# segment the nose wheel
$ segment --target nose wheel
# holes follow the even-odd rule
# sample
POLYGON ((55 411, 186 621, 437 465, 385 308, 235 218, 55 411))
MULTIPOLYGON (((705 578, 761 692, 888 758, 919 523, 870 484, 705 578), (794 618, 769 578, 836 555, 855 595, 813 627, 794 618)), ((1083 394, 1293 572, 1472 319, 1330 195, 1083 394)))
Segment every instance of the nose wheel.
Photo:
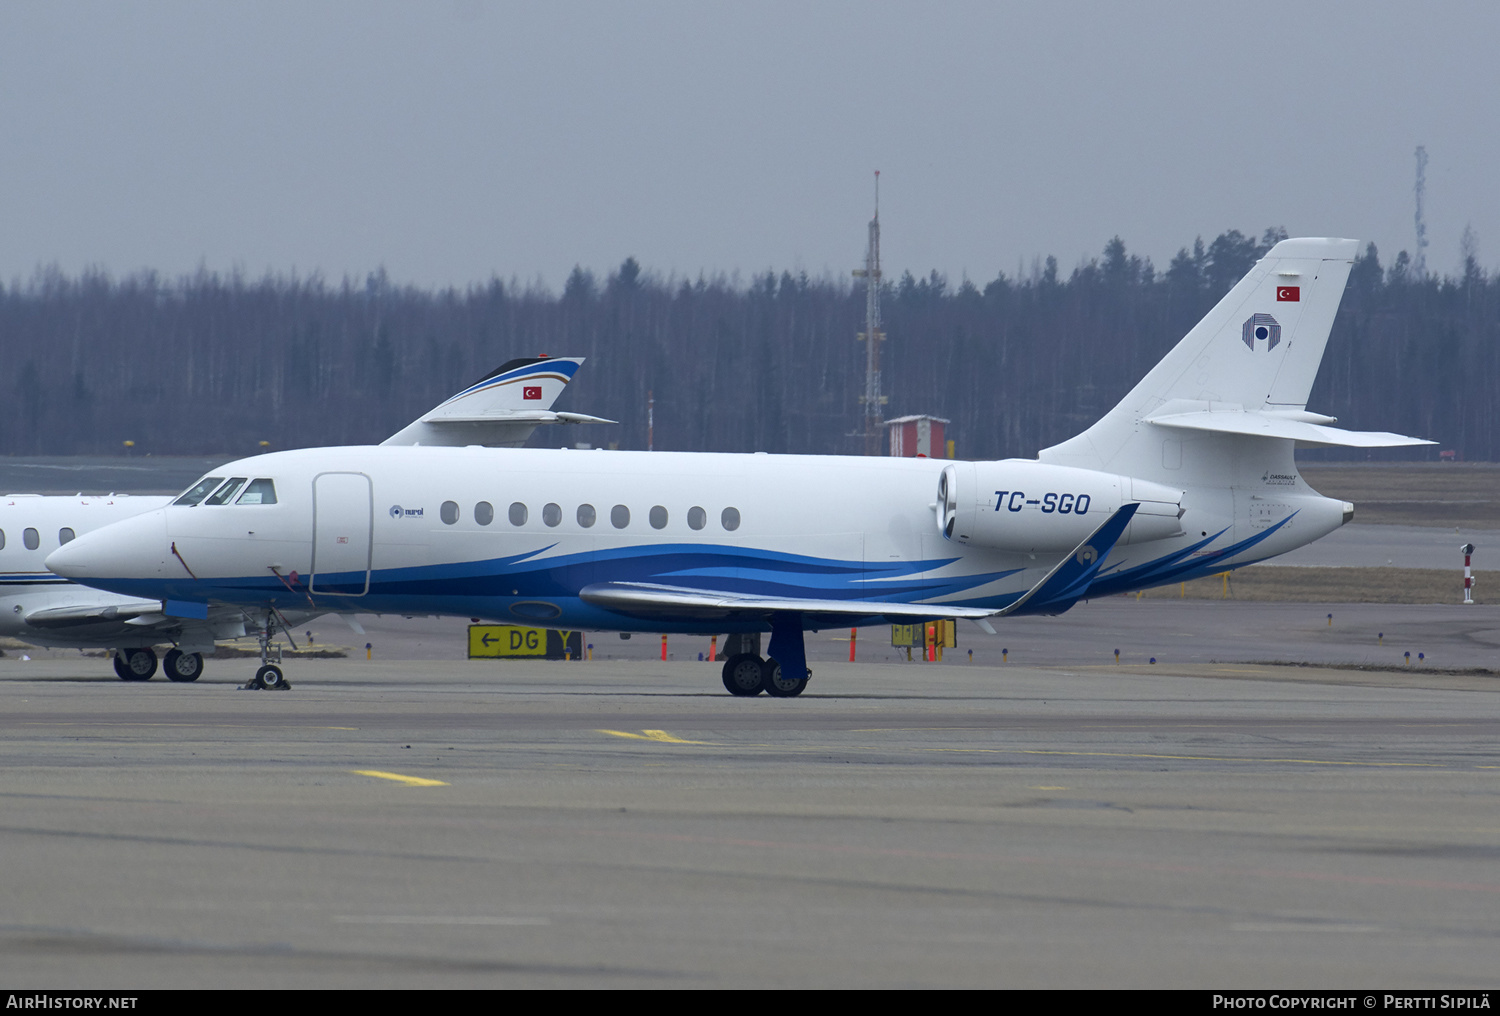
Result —
POLYGON ((273 641, 277 630, 278 617, 274 611, 268 611, 265 622, 258 636, 261 664, 254 677, 241 688, 248 690, 288 690, 290 686, 286 679, 280 666, 281 660, 281 645, 273 641))

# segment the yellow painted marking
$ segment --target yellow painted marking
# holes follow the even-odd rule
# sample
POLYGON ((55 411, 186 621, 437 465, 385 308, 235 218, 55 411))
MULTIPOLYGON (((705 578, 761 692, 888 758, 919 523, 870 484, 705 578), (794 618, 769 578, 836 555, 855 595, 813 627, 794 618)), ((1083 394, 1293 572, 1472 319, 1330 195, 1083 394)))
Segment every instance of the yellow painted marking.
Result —
POLYGON ((645 729, 639 734, 614 730, 600 729, 599 732, 613 736, 630 739, 648 740, 666 743, 685 744, 707 744, 707 742, 687 740, 675 737, 662 730, 645 729))
POLYGON ((449 784, 442 781, 400 774, 391 772, 372 770, 355 770, 355 774, 394 781, 410 786, 448 786, 449 784))

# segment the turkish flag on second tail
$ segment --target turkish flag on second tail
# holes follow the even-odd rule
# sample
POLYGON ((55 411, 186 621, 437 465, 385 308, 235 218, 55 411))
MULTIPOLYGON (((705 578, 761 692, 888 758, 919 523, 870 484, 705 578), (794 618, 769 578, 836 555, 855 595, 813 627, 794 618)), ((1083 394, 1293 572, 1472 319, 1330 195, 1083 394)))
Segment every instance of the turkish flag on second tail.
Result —
POLYGON ((1277 302, 1300 302, 1300 287, 1296 286, 1279 286, 1277 292, 1277 302))
POLYGON ((540 386, 523 386, 523 400, 540 400, 542 397, 542 390, 540 386))

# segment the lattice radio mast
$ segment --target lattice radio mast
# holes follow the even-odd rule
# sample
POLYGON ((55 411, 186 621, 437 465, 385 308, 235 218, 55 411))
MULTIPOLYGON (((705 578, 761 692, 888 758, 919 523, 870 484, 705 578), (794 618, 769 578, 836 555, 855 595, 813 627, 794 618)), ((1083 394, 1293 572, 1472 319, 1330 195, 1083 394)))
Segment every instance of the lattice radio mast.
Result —
POLYGON ((1428 157, 1424 146, 1419 145, 1416 149, 1415 218, 1416 240, 1416 250, 1413 267, 1418 280, 1426 279, 1426 273, 1425 252, 1429 242, 1427 238, 1423 211, 1425 192, 1425 169, 1428 161, 1428 157))
POLYGON ((886 337, 881 328, 879 297, 882 278, 879 249, 880 229, 878 217, 878 191, 879 171, 875 171, 875 214, 869 225, 868 245, 864 268, 854 270, 853 275, 867 281, 866 316, 866 329, 856 337, 858 341, 867 341, 867 360, 864 394, 859 398, 864 407, 864 435, 866 455, 880 455, 882 442, 883 406, 888 400, 881 392, 880 345, 886 337))

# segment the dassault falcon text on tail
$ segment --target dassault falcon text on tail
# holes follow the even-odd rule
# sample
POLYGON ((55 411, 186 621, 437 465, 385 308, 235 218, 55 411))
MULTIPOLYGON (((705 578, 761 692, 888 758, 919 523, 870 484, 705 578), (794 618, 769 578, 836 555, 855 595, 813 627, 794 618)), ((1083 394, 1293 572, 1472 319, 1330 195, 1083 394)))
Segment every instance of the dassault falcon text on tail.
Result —
MULTIPOLYGON (((258 614, 270 629, 278 610, 351 611, 480 617, 575 629, 663 632, 770 633, 769 659, 743 650, 724 663, 723 683, 735 695, 797 696, 807 684, 803 631, 912 620, 1062 613, 1081 599, 1204 576, 1265 559, 1318 539, 1350 519, 1353 506, 1317 495, 1299 476, 1293 453, 1297 444, 1369 447, 1427 443, 1400 435, 1343 431, 1305 407, 1358 245, 1350 239, 1291 239, 1277 244, 1108 414, 1083 433, 1030 459, 956 463, 928 459, 432 447, 341 447, 282 452, 231 463, 167 506, 81 536, 46 559, 55 572, 117 593, 158 601, 168 616, 203 617, 227 608, 258 614), (225 492, 266 491, 253 505, 225 492)), ((263 662, 269 684, 281 680, 280 670, 263 662)))

